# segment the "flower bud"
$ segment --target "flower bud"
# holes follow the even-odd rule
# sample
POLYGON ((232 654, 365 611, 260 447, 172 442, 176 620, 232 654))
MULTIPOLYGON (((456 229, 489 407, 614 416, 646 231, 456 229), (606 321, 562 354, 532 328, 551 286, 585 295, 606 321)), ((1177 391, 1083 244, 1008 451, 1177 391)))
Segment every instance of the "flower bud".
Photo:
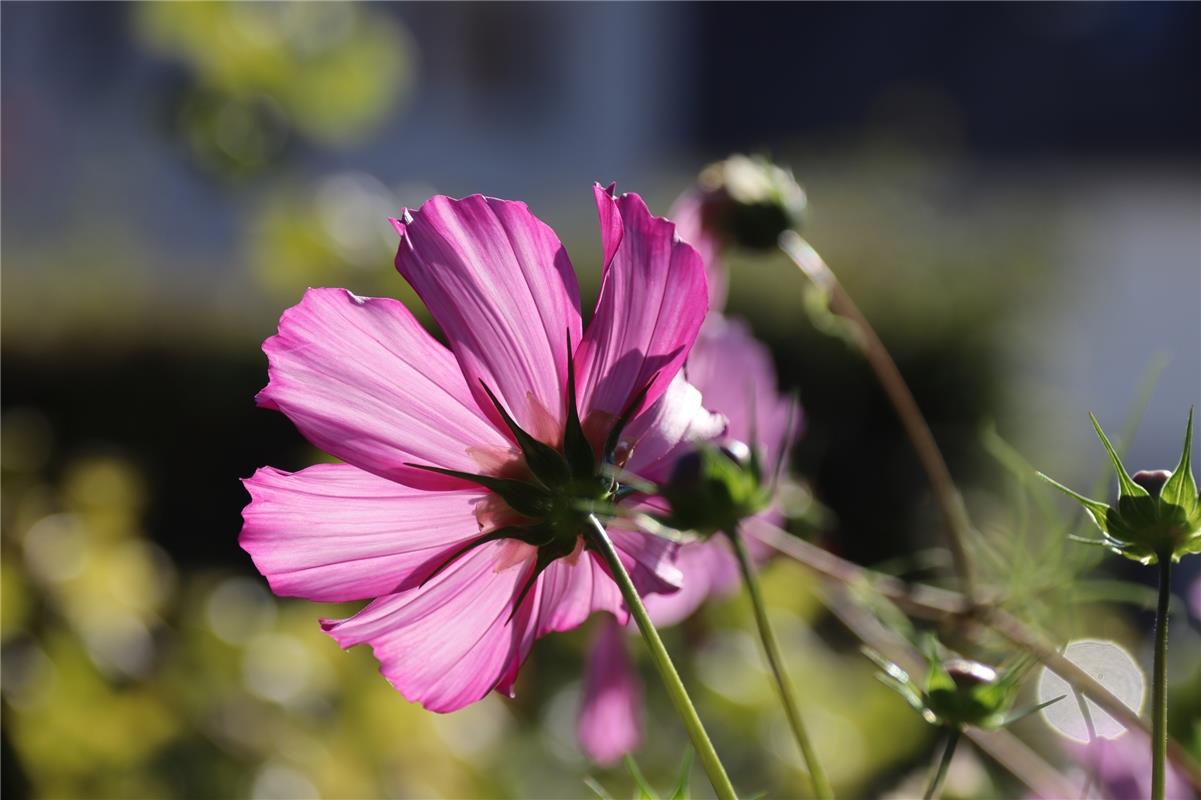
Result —
POLYGON ((1040 476, 1081 504, 1101 531, 1101 538, 1083 541, 1099 545, 1144 564, 1153 564, 1166 557, 1178 562, 1183 555, 1201 553, 1201 496, 1191 470, 1192 411, 1190 410, 1181 457, 1175 470, 1143 470, 1129 476, 1114 448, 1094 416, 1092 422, 1116 473, 1120 491, 1116 503, 1108 504, 1085 497, 1041 474, 1040 476))
POLYGON ((997 678, 996 670, 980 663, 963 659, 952 659, 944 662, 944 668, 958 688, 962 690, 970 690, 978 685, 994 682, 997 678))
POLYGON ((660 491, 671 505, 671 513, 665 523, 680 530, 690 530, 705 536, 721 531, 733 531, 741 520, 760 511, 767 504, 767 491, 762 485, 758 461, 753 452, 745 443, 731 440, 719 446, 704 445, 680 457, 675 463, 670 478, 660 491))
POLYGON ((1014 698, 1012 693, 999 680, 997 670, 977 662, 960 659, 952 659, 940 664, 932 664, 924 697, 927 709, 939 723, 960 727, 969 726, 994 727, 1004 718, 1014 698))
POLYGON ((807 202, 804 191, 797 183, 791 172, 760 156, 733 155, 704 169, 698 179, 701 201, 702 224, 722 241, 755 250, 764 250, 776 247, 781 232, 800 229, 807 202))
POLYGON ((923 687, 914 682, 906 671, 868 648, 863 651, 882 669, 877 677, 900 695, 930 724, 962 730, 969 726, 990 729, 1001 728, 1064 698, 1057 697, 1039 705, 1015 713, 1011 712, 1018 688, 1031 662, 1023 659, 1000 671, 981 663, 960 658, 943 659, 940 655, 942 648, 931 638, 930 646, 924 649, 929 669, 923 687))
POLYGON ((1158 498, 1164 486, 1172 475, 1171 471, 1160 469, 1158 470, 1142 470, 1138 471, 1131 476, 1133 481, 1147 491, 1150 496, 1154 498, 1158 498))

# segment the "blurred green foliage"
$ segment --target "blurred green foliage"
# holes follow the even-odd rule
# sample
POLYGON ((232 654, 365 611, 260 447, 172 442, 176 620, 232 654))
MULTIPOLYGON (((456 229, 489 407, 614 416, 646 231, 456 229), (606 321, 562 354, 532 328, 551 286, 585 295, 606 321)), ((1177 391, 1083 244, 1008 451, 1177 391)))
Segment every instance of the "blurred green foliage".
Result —
POLYGON ((178 122, 195 156, 205 164, 234 173, 253 173, 273 163, 280 155, 293 132, 319 145, 344 147, 360 141, 380 124, 407 93, 412 81, 413 61, 408 33, 388 16, 368 5, 345 3, 269 3, 249 2, 171 3, 144 3, 135 6, 137 34, 151 47, 186 66, 193 80, 180 104, 178 122))
MULTIPOLYGON (((102 797, 315 796, 586 796, 583 777, 589 770, 572 742, 583 631, 541 641, 519 684, 516 704, 494 697, 455 715, 436 716, 406 702, 380 677, 366 648, 343 655, 315 622, 349 609, 273 599, 261 581, 224 569, 182 569, 144 535, 145 482, 137 468, 119 455, 91 455, 71 459, 56 480, 35 465, 50 462, 50 440, 35 433, 45 422, 26 411, 4 417, 3 627, 5 730, 37 795, 102 797)), ((894 704, 855 653, 833 653, 810 630, 819 605, 810 593, 797 591, 810 580, 798 566, 782 562, 766 576, 765 589, 796 676, 808 692, 821 728, 820 747, 834 779, 849 790, 885 767, 912 756, 922 742, 919 723, 894 704), (912 730, 913 736, 873 736, 876 729, 912 730), (855 697, 854 714, 848 714, 844 698, 855 697)), ((740 779, 746 787, 785 795, 800 783, 802 765, 785 728, 754 640, 745 625, 750 608, 735 598, 669 637, 740 779)), ((686 743, 648 664, 642 664, 649 690, 648 744, 641 755, 654 779, 663 780, 686 743)), ((631 779, 619 769, 600 775, 606 785, 626 787, 631 779)))

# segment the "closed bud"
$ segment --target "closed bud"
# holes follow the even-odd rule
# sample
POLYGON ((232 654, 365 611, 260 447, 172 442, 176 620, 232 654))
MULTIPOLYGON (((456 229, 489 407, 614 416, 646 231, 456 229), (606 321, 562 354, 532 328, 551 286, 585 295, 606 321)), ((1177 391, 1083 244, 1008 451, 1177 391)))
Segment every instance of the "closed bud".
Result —
POLYGON ((762 250, 774 248, 783 232, 800 229, 807 203, 804 191, 797 183, 791 172, 760 156, 733 155, 704 169, 698 179, 701 201, 702 224, 722 241, 749 249, 762 250))
POLYGON ((968 690, 985 683, 990 683, 998 679, 996 670, 981 663, 962 659, 952 659, 944 662, 944 668, 958 688, 968 690))
POLYGON ((977 662, 961 659, 951 659, 939 664, 932 664, 925 693, 925 704, 929 714, 940 724, 958 727, 973 726, 987 728, 998 726, 1012 704, 1014 694, 1006 684, 1001 684, 996 669, 977 662))
POLYGON ((671 514, 664 522, 674 528, 693 531, 706 537, 718 531, 733 531, 741 520, 760 511, 767 504, 767 491, 762 485, 758 462, 752 450, 745 443, 731 440, 719 446, 703 445, 676 460, 669 480, 660 490, 671 506, 671 514))
POLYGON ((1164 486, 1172 475, 1171 471, 1167 470, 1159 469, 1157 470, 1142 470, 1138 471, 1131 476, 1133 481, 1147 491, 1150 496, 1154 498, 1158 498, 1164 486))

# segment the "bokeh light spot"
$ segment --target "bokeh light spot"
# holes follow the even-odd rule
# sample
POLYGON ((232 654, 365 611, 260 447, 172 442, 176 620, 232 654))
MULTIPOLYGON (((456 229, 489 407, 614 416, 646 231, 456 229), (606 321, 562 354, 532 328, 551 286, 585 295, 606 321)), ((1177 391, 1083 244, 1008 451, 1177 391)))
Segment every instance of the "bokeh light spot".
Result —
POLYGON ((276 613, 275 602, 259 582, 244 578, 230 578, 219 584, 209 595, 206 605, 206 616, 209 627, 222 640, 233 645, 241 645, 269 629, 275 620, 276 613))
POLYGON ((87 557, 86 540, 87 536, 86 528, 75 514, 59 513, 44 517, 32 525, 25 535, 25 553, 26 563, 31 573, 49 583, 60 583, 78 576, 83 570, 87 557))
MULTIPOLYGON (((1098 681, 1136 713, 1141 711, 1145 694, 1145 676, 1131 655, 1122 646, 1110 641, 1084 639, 1070 642, 1064 651, 1064 656, 1098 681)), ((1069 684, 1047 667, 1040 672, 1037 688, 1038 702, 1042 703, 1064 694, 1066 698, 1049 706, 1040 712, 1044 719, 1055 731, 1068 738, 1081 742, 1089 741, 1088 728, 1083 714, 1069 684)), ((1084 699, 1097 736, 1101 738, 1114 739, 1125 733, 1126 728, 1091 700, 1084 699)))
POLYGON ((252 800, 303 800, 319 797, 318 791, 311 781, 302 773, 288 766, 276 763, 268 763, 259 771, 255 777, 251 792, 252 800))

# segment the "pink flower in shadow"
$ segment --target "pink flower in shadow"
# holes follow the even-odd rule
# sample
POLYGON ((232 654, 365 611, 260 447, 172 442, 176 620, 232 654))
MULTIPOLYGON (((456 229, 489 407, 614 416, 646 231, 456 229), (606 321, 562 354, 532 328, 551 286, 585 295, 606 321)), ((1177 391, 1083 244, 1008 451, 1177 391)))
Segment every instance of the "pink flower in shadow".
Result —
MULTIPOLYGON (((600 464, 617 458, 615 444, 640 452, 625 468, 650 470, 687 435, 709 431, 713 420, 678 374, 704 320, 708 298, 702 261, 667 220, 651 216, 641 197, 595 186, 604 258, 602 286, 591 324, 583 331, 575 275, 558 237, 522 204, 475 195, 459 200, 438 196, 393 222, 401 238, 395 265, 422 299, 451 346, 443 346, 396 300, 358 297, 343 289, 312 289, 281 317, 278 333, 264 343, 270 378, 257 403, 284 412, 311 442, 346 463, 314 466, 294 474, 266 467, 244 482, 251 496, 240 541, 276 594, 326 602, 372 600, 359 614, 321 624, 342 647, 369 643, 386 678, 407 698, 439 713, 458 709, 496 690, 509 693, 536 637, 579 626, 594 610, 628 618, 619 591, 598 555, 583 547, 581 502, 612 500, 614 485, 600 464)), ((636 532, 615 530, 612 537, 640 592, 674 591, 680 581, 671 544, 636 532)))
MULTIPOLYGON (((1151 796, 1151 764, 1150 743, 1147 737, 1134 731, 1115 739, 1099 738, 1087 744, 1074 745, 1072 749, 1078 756, 1083 767, 1094 776, 1095 782, 1089 796, 1117 800, 1140 800, 1151 796)), ((1183 778, 1169 762, 1165 777, 1165 797, 1171 800, 1189 800, 1194 797, 1183 778)))
POLYGON ((725 246, 711 225, 706 225, 704 217, 704 195, 698 188, 692 188, 677 198, 669 212, 669 217, 676 222, 679 236, 694 247, 700 255, 706 267, 711 311, 718 312, 724 309, 728 291, 728 272, 720 258, 725 246))
MULTIPOLYGON (((727 418, 724 436, 757 446, 768 469, 779 479, 785 467, 786 455, 799 430, 799 409, 795 400, 780 395, 769 350, 752 336, 745 323, 712 314, 705 322, 684 368, 689 383, 699 391, 706 408, 727 418)), ((609 765, 637 747, 641 738, 639 720, 641 690, 625 650, 626 642, 618 620, 604 619, 589 651, 577 735, 584 752, 595 762, 609 765)), ((739 567, 726 537, 720 535, 681 546, 674 562, 684 579, 679 592, 647 595, 643 600, 654 623, 661 627, 675 625, 693 614, 708 598, 733 593, 740 584, 739 567)), ((655 480, 665 479, 675 458, 688 452, 694 437, 683 437, 668 455, 643 471, 655 480)), ((777 508, 771 507, 742 523, 747 530, 766 522, 778 524, 783 516, 777 508)), ((744 540, 754 559, 764 562, 770 553, 753 535, 744 540)))

